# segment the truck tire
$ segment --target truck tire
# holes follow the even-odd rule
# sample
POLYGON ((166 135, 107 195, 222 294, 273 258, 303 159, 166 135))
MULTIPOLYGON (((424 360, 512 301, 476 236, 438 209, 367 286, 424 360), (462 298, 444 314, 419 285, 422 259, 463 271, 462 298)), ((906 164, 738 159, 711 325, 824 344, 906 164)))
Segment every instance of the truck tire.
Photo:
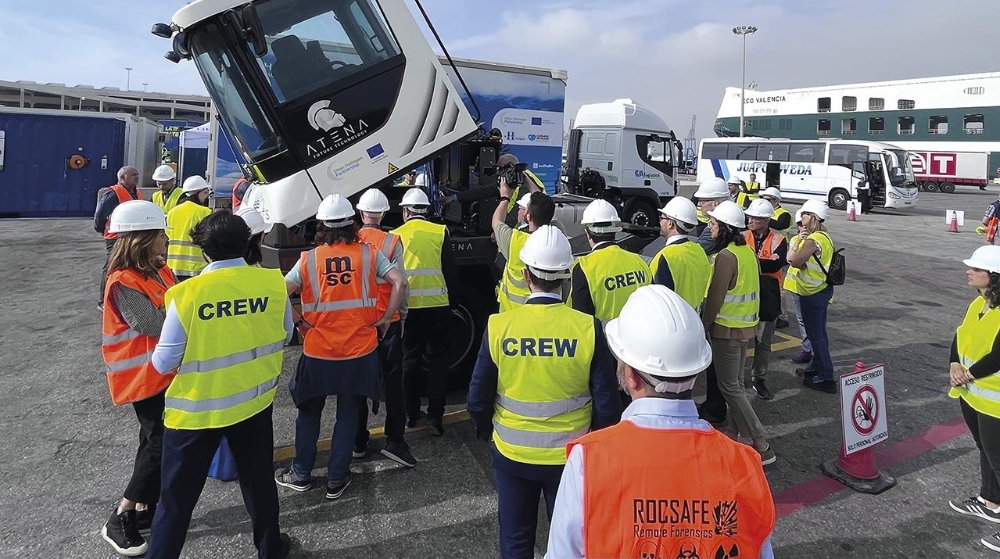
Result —
POLYGON ((927 192, 937 192, 939 187, 936 182, 931 181, 923 183, 924 190, 927 192))
POLYGON ((633 199, 626 204, 622 216, 623 221, 635 225, 645 227, 658 227, 659 221, 657 210, 650 202, 642 199, 633 199))
POLYGON ((941 192, 949 194, 954 193, 956 188, 954 184, 946 182, 941 182, 938 187, 941 192))
POLYGON ((852 200, 851 196, 848 191, 838 188, 831 191, 828 202, 830 207, 833 209, 842 210, 846 210, 848 202, 852 200))

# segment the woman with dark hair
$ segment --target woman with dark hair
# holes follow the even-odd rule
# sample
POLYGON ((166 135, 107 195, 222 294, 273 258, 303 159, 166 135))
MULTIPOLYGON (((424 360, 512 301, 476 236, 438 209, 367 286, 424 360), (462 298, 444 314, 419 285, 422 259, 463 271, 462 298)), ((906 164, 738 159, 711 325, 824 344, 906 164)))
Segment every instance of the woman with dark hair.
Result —
POLYGON ((141 555, 147 551, 147 543, 139 532, 150 528, 160 493, 162 441, 164 430, 163 416, 165 404, 164 394, 175 373, 160 374, 151 366, 150 356, 160 336, 165 317, 164 300, 166 291, 177 282, 163 257, 167 244, 166 225, 162 209, 150 201, 133 200, 121 203, 113 210, 109 232, 118 234, 118 239, 109 256, 109 273, 104 297, 102 355, 107 367, 107 378, 112 400, 115 405, 132 404, 140 426, 138 447, 131 477, 120 503, 102 529, 102 537, 120 554, 128 556, 141 555))
POLYGON ((261 267, 262 255, 261 248, 264 235, 270 232, 273 225, 265 220, 262 214, 251 206, 243 206, 234 214, 242 219, 246 223, 250 230, 251 236, 248 244, 246 256, 244 258, 248 265, 261 267))
MULTIPOLYGON (((958 327, 951 347, 949 396, 960 399, 961 411, 980 452, 981 484, 979 494, 959 502, 950 501, 951 508, 960 513, 978 517, 1000 524, 1000 375, 996 375, 1000 368, 1000 246, 982 246, 974 252, 971 259, 966 260, 968 284, 979 293, 969 306, 963 321, 958 327)), ((1000 533, 995 533, 980 540, 989 549, 1000 552, 1000 533)))
POLYGON ((202 249, 192 242, 191 231, 201 220, 211 214, 211 209, 207 208, 211 187, 202 177, 196 175, 185 179, 182 188, 182 195, 177 204, 167 215, 168 234, 170 239, 167 251, 167 262, 181 281, 198 275, 207 265, 202 249))
POLYGON ((274 472, 277 485, 301 492, 312 488, 312 471, 316 458, 322 411, 329 395, 337 395, 337 410, 327 474, 326 499, 339 499, 351 481, 350 464, 359 421, 368 398, 377 401, 379 392, 377 341, 385 331, 399 307, 407 286, 406 277, 375 247, 359 241, 354 209, 347 199, 335 194, 322 201, 317 212, 316 248, 303 254, 298 263, 285 277, 288 293, 301 293, 302 317, 296 316, 296 326, 305 331, 302 356, 289 386, 293 402, 298 409, 295 439, 296 453, 291 466, 274 472), (375 278, 382 278, 393 285, 387 308, 380 314, 377 309, 379 288, 375 278))
POLYGON ((756 254, 747 244, 742 230, 746 229, 746 218, 742 209, 733 201, 723 201, 707 214, 714 244, 710 254, 714 254, 714 270, 705 303, 702 319, 713 348, 713 363, 719 388, 729 407, 730 426, 736 434, 752 439, 752 445, 759 454, 764 465, 775 463, 776 457, 765 436, 765 431, 745 393, 742 380, 748 346, 755 337, 759 316, 760 271, 756 254))

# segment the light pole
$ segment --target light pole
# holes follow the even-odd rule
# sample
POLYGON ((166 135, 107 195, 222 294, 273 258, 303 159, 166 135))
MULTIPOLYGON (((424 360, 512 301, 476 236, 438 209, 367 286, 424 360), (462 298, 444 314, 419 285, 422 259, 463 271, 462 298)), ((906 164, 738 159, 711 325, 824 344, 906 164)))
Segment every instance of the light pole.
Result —
POLYGON ((131 71, 134 69, 131 67, 126 67, 127 75, 127 81, 126 90, 130 90, 130 77, 131 71))
POLYGON ((733 33, 742 36, 743 41, 742 60, 741 98, 740 123, 740 137, 744 137, 744 120, 745 104, 746 76, 746 37, 756 32, 758 28, 751 26, 740 26, 732 28, 733 33))
POLYGON ((148 82, 143 82, 144 92, 148 92, 147 91, 148 82))

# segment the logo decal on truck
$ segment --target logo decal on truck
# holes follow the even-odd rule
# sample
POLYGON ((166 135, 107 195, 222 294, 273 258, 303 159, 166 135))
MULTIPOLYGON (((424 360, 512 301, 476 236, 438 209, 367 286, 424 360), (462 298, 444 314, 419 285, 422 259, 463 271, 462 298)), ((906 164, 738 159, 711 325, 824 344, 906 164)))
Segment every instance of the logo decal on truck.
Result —
POLYGON ((306 146, 306 154, 311 157, 320 157, 334 150, 348 145, 369 133, 369 126, 363 119, 349 120, 345 116, 330 108, 330 101, 322 100, 312 104, 307 113, 307 118, 311 127, 327 134, 306 146))

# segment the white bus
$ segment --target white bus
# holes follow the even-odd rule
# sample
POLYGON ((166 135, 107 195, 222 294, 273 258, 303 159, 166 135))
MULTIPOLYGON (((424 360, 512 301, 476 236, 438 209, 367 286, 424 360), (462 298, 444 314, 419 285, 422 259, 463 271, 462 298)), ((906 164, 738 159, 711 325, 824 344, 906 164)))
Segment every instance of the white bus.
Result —
POLYGON ((857 198, 856 184, 867 176, 872 188, 872 207, 911 208, 916 206, 918 190, 911 162, 906 151, 890 144, 868 141, 836 140, 800 140, 748 138, 709 138, 701 141, 696 179, 700 182, 716 176, 727 180, 734 175, 746 183, 753 172, 762 188, 773 186, 780 188, 784 200, 799 201, 814 199, 827 201, 831 208, 846 209, 849 201, 857 198))

